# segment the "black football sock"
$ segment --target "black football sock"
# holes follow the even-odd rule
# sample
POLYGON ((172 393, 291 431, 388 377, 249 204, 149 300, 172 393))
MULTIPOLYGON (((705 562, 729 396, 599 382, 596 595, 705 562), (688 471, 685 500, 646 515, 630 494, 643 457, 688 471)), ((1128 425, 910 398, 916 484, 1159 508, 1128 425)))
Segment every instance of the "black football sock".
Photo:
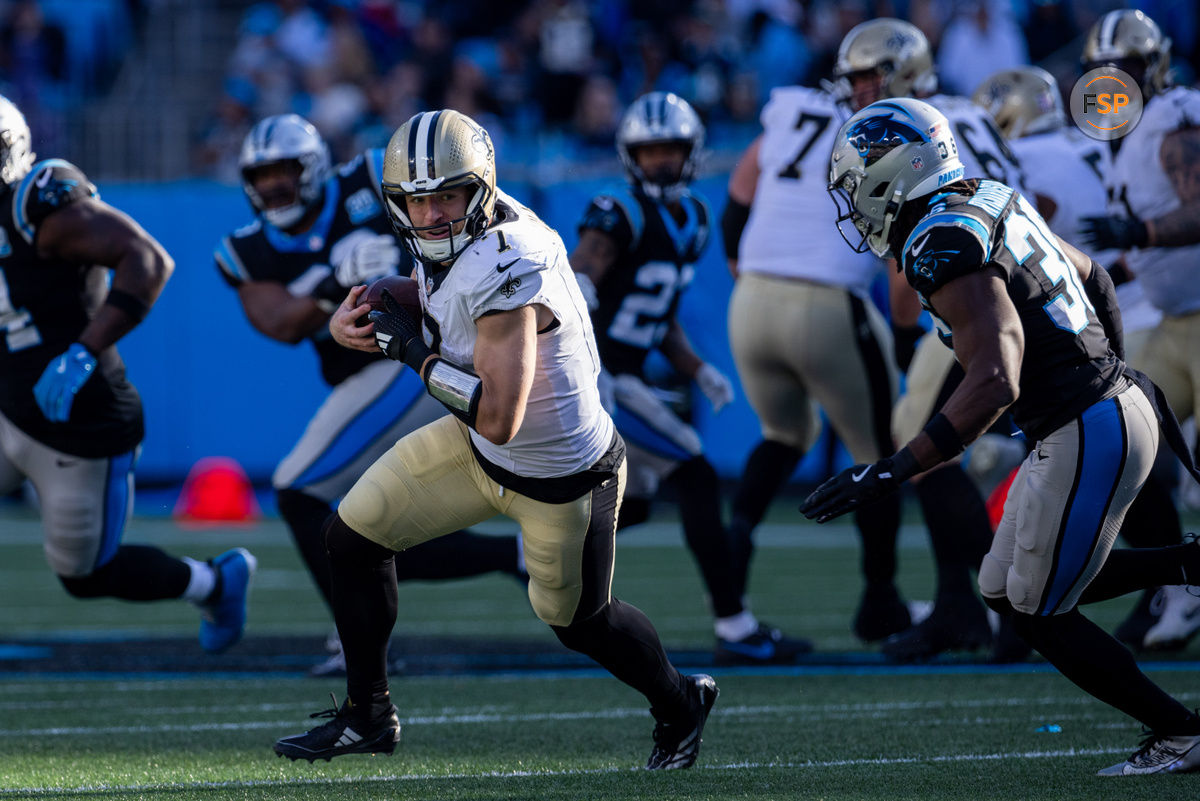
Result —
POLYGON ((991 543, 992 531, 983 498, 975 484, 958 464, 947 464, 928 473, 916 485, 915 489, 929 533, 937 572, 937 597, 975 595, 971 572, 977 571, 991 543))
POLYGON ((469 577, 494 572, 503 572, 519 576, 518 548, 515 535, 483 535, 463 530, 427 541, 397 554, 395 560, 396 577, 401 581, 421 580, 428 581, 469 577))
POLYGON ((347 694, 356 707, 370 709, 370 717, 375 717, 389 704, 387 674, 388 641, 398 613, 398 595, 393 552, 361 536, 334 514, 326 528, 326 540, 330 557, 333 611, 345 658, 347 675, 347 694))
POLYGON ((733 589, 739 597, 745 595, 754 547, 752 534, 763 518, 771 502, 791 476, 803 455, 803 451, 776 441, 764 440, 757 445, 748 458, 733 498, 730 522, 728 531, 734 560, 732 572, 735 581, 733 589))
POLYGON ((1200 543, 1193 541, 1181 545, 1153 548, 1118 549, 1111 551, 1101 570, 1080 596, 1078 604, 1087 604, 1110 599, 1132 592, 1167 585, 1200 582, 1200 543))
POLYGON ((1130 651, 1074 608, 1065 614, 1041 616, 1013 614, 1014 625, 1021 636, 1072 682, 1096 698, 1118 709, 1161 735, 1200 735, 1200 718, 1166 693, 1140 671, 1130 651))
POLYGON ((192 570, 187 563, 153 546, 135 545, 121 545, 110 561, 86 577, 58 577, 64 587, 73 597, 82 598, 108 597, 137 602, 181 598, 189 585, 192 570))
POLYGON ((1127 511, 1121 529, 1121 535, 1132 547, 1141 548, 1177 545, 1182 541, 1182 530, 1178 512, 1169 487, 1152 472, 1127 511))
POLYGON ((896 571, 896 542, 900 523, 901 497, 899 493, 893 493, 876 502, 857 509, 854 516, 862 544, 862 572, 867 584, 893 584, 896 571))
POLYGON ((307 493, 291 488, 276 490, 276 501, 280 514, 284 518, 301 557, 327 605, 331 605, 331 583, 328 553, 325 546, 324 527, 333 510, 330 504, 307 493))
POLYGON ((741 596, 742 582, 735 582, 728 535, 721 521, 721 507, 719 479, 711 464, 701 455, 679 465, 667 478, 667 483, 674 488, 679 502, 682 526, 687 545, 697 562, 712 602, 714 615, 719 618, 737 615, 743 611, 741 596))

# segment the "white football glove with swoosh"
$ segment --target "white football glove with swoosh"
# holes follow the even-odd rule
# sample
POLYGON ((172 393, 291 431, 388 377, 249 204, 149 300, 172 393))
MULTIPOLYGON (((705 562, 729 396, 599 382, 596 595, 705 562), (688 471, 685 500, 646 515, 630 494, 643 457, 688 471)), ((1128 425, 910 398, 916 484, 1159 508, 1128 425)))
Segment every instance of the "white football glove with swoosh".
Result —
POLYGON ((724 407, 733 401, 735 395, 732 383, 720 370, 708 363, 703 363, 694 375, 694 381, 710 403, 714 413, 720 412, 724 407))
POLYGON ((331 250, 331 261, 337 283, 346 288, 370 283, 379 278, 397 273, 401 260, 401 250, 392 234, 377 234, 369 230, 361 229, 341 239, 331 250))

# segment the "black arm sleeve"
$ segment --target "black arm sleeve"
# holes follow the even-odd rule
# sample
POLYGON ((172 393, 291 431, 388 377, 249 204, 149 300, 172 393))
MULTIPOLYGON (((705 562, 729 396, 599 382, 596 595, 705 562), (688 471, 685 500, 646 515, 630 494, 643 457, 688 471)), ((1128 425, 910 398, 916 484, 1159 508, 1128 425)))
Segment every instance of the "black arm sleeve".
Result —
POLYGON ((721 228, 723 237, 725 256, 731 260, 737 260, 741 236, 747 222, 750 210, 750 206, 742 204, 730 196, 727 200, 721 219, 721 228))
POLYGON ((1110 349, 1124 361, 1123 324, 1112 278, 1104 268, 1092 261, 1091 275, 1084 283, 1084 288, 1088 298, 1092 304, 1108 338, 1110 349))

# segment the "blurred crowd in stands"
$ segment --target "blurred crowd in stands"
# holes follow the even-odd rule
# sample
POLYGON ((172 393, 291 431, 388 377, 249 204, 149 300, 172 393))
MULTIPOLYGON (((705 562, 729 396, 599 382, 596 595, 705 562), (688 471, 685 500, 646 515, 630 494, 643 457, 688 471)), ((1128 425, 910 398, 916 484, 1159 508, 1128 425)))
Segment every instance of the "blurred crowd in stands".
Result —
MULTIPOLYGON (((876 16, 898 16, 918 25, 934 45, 944 90, 967 94, 993 70, 1033 62, 1054 72, 1067 91, 1077 76, 1082 34, 1101 13, 1127 4, 1144 9, 1172 38, 1177 79, 1194 81, 1200 11, 1192 0, 770 0, 269 0, 244 4, 210 127, 195 148, 195 173, 235 183, 238 146, 255 119, 292 110, 313 120, 341 160, 366 147, 382 146, 400 124, 419 109, 451 106, 476 118, 492 132, 502 164, 524 166, 528 179, 550 181, 592 165, 610 169, 615 125, 626 103, 652 88, 675 91, 694 104, 708 126, 710 148, 734 153, 756 133, 758 114, 772 87, 791 84, 815 86, 829 75, 840 39, 854 24, 876 16)), ((47 153, 55 151, 65 106, 105 88, 142 15, 172 0, 0 0, 0 90, 23 108, 47 153)), ((195 0, 236 7, 230 0, 195 0)))

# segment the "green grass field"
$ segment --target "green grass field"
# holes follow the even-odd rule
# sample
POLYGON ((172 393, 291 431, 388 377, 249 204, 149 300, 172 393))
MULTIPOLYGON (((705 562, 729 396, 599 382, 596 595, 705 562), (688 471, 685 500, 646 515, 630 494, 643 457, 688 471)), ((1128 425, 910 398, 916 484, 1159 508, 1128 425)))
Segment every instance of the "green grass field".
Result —
MULTIPOLYGON (((648 612, 670 650, 716 674, 721 690, 696 769, 662 775, 639 770, 649 752, 652 723, 641 696, 596 671, 583 669, 479 671, 396 677, 391 685, 404 728, 401 746, 393 757, 355 756, 314 764, 277 759, 270 749, 275 737, 301 731, 343 683, 305 677, 306 665, 318 660, 329 622, 280 524, 272 520, 244 529, 184 530, 161 518, 136 518, 125 541, 152 542, 180 554, 204 557, 243 544, 260 558, 246 640, 224 656, 204 657, 192 640, 197 617, 189 605, 75 601, 65 596, 43 563, 37 521, 7 509, 0 517, 0 797, 74 799, 524 799, 1177 799, 1200 797, 1200 775, 1106 780, 1093 775, 1137 747, 1139 725, 1087 696, 1037 661, 1000 671, 961 655, 928 667, 886 667, 848 631, 859 588, 852 530, 779 520, 764 529, 752 587, 756 612, 766 621, 816 640, 819 652, 808 664, 770 669, 706 668, 712 634, 695 569, 671 520, 620 535, 614 592, 648 612), (185 668, 110 671, 104 666, 134 642, 159 641, 185 668), (82 644, 92 662, 67 668, 56 656, 65 643, 82 644), (265 646, 282 638, 291 644, 284 655, 265 646)), ((516 582, 492 576, 463 581, 403 585, 396 641, 477 643, 481 651, 516 642, 552 657, 563 650, 532 614, 516 582)), ((1195 645, 1188 652, 1143 664, 1157 681, 1190 705, 1200 704, 1195 645)), ((902 536, 902 587, 913 599, 931 596, 931 568, 920 529, 902 536)), ((1106 627, 1117 623, 1128 605, 1117 600, 1088 612, 1106 627)))

